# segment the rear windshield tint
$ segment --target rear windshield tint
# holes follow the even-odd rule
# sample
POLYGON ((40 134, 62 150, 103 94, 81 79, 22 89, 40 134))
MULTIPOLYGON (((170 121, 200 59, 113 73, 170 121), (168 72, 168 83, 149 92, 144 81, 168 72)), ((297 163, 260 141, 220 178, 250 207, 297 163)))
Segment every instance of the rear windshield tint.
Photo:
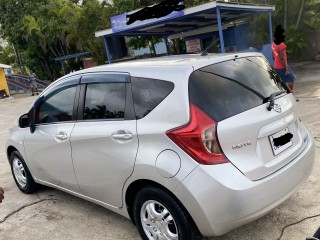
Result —
POLYGON ((246 57, 207 66, 196 71, 190 76, 189 83, 189 94, 190 100, 204 111, 216 121, 220 121, 263 104, 268 100, 268 98, 272 93, 284 90, 289 94, 289 91, 285 84, 279 78, 276 73, 264 57, 246 57))

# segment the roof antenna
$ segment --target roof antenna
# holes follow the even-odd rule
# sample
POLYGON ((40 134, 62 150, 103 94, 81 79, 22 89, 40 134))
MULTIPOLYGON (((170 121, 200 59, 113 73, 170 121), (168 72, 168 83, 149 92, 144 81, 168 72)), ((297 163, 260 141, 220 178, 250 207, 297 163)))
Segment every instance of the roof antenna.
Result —
POLYGON ((220 41, 220 38, 218 38, 210 44, 202 53, 201 51, 201 56, 205 56, 208 55, 208 51, 210 47, 214 45, 219 39, 220 41))

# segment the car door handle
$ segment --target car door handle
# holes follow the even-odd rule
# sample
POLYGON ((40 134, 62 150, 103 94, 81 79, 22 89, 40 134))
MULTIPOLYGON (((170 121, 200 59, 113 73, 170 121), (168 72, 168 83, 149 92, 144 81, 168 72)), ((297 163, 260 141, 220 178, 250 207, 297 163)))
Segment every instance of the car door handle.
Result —
POLYGON ((113 139, 120 140, 131 140, 133 136, 132 135, 132 134, 127 133, 125 134, 113 134, 112 137, 113 139))
POLYGON ((55 135, 55 138, 61 141, 63 141, 67 139, 68 137, 68 135, 64 132, 60 132, 60 133, 55 135))
POLYGON ((118 130, 120 131, 115 132, 111 135, 112 139, 116 141, 117 142, 121 143, 130 142, 128 141, 132 140, 133 136, 131 133, 131 132, 123 130, 118 130))

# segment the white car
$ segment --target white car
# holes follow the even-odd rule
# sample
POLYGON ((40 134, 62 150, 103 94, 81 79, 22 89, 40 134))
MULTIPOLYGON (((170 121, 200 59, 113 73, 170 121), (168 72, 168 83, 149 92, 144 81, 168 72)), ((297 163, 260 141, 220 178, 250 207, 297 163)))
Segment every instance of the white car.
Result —
POLYGON ((131 219, 136 225, 142 239, 176 239, 183 240, 222 235, 267 213, 287 199, 305 182, 312 170, 314 159, 314 146, 313 139, 297 115, 295 98, 262 55, 257 53, 241 53, 237 54, 190 55, 172 56, 107 65, 84 70, 70 74, 52 83, 37 99, 33 105, 19 120, 19 124, 13 127, 5 147, 15 181, 22 192, 33 193, 39 183, 53 187, 98 204, 131 219))

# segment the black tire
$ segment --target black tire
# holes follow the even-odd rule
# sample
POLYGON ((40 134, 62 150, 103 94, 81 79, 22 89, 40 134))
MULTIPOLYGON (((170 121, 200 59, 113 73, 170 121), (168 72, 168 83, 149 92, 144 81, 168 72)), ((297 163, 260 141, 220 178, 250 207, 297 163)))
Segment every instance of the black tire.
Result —
POLYGON ((197 227, 192 219, 186 210, 181 205, 177 200, 166 191, 162 189, 155 187, 150 186, 142 189, 137 193, 134 203, 133 210, 134 219, 139 233, 143 240, 158 239, 152 235, 162 234, 161 236, 165 235, 169 232, 174 234, 178 234, 178 240, 199 240, 203 239, 203 238, 197 227), (161 218, 153 217, 156 216, 151 214, 147 213, 146 206, 152 206, 154 204, 154 213, 163 214, 161 218), (150 220, 150 225, 147 223, 143 224, 147 227, 145 232, 142 222, 143 217, 150 220), (155 226, 157 231, 148 231, 147 228, 154 229, 155 226), (164 214, 164 209, 168 210, 168 213, 164 214), (166 219, 168 221, 162 221, 166 219))
POLYGON ((320 239, 320 226, 315 233, 313 237, 315 237, 319 239, 320 239))
POLYGON ((34 180, 23 158, 19 152, 15 151, 11 153, 10 159, 11 171, 14 179, 18 187, 23 193, 30 194, 36 191, 37 189, 37 184, 34 180))

